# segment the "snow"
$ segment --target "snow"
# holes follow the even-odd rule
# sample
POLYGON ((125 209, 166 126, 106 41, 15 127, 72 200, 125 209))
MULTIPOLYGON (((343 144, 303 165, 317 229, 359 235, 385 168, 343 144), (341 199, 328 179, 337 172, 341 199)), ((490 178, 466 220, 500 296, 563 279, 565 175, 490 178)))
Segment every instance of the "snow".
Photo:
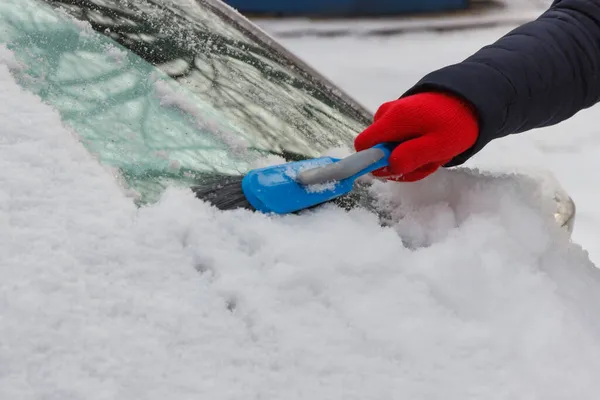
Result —
MULTIPOLYGON (((219 212, 180 189, 169 189, 157 204, 137 209, 110 171, 101 166, 62 124, 57 113, 15 84, 8 70, 19 66, 6 49, 0 49, 0 271, 0 398, 5 399, 398 399, 596 399, 600 388, 600 321, 595 317, 600 306, 600 273, 577 242, 593 248, 597 216, 592 179, 595 166, 594 111, 587 112, 565 125, 496 143, 471 165, 507 170, 517 163, 549 167, 574 197, 579 207, 574 243, 554 222, 545 184, 519 174, 478 172, 475 168, 441 171, 421 182, 408 184, 374 183, 379 205, 389 213, 386 227, 364 209, 346 212, 331 205, 299 215, 272 217, 246 211, 219 212)), ((458 59, 501 31, 491 30, 442 37, 426 35, 380 39, 285 40, 292 47, 371 108, 397 95, 428 69, 458 59)))
MULTIPOLYGON (((323 38, 279 38, 280 42, 374 112, 380 104, 397 98, 427 73, 449 64, 459 62, 483 46, 495 41, 516 26, 506 26, 468 31, 437 33, 425 33, 390 36, 323 38)), ((597 123, 600 117, 600 105, 579 113, 574 117, 555 126, 535 130, 494 141, 467 163, 466 167, 505 172, 539 170, 550 172, 575 201, 577 212, 573 240, 585 248, 594 262, 600 265, 600 242, 596 239, 600 228, 600 193, 597 189, 600 179, 595 171, 600 170, 600 134, 597 123)))
POLYGON ((127 58, 127 52, 121 49, 114 45, 108 45, 105 49, 106 53, 119 65, 123 64, 127 58))
POLYGON ((310 193, 323 193, 329 191, 333 191, 336 189, 338 182, 336 181, 331 181, 327 182, 318 184, 313 184, 309 185, 306 187, 306 191, 310 193))
POLYGON ((0 62, 7 68, 12 71, 18 71, 22 69, 23 65, 15 59, 11 51, 4 46, 0 46, 0 62))
MULTIPOLYGON (((240 135, 233 132, 229 128, 221 126, 224 119, 215 117, 209 118, 206 116, 210 111, 200 109, 200 102, 195 102, 190 99, 195 97, 190 91, 186 91, 180 87, 178 88, 171 82, 162 78, 166 77, 157 73, 152 78, 156 95, 160 100, 160 104, 165 107, 175 107, 194 117, 197 126, 202 130, 208 129, 212 132, 215 132, 226 144, 232 152, 239 155, 243 155, 247 150, 249 145, 240 135)), ((217 114, 213 110, 212 114, 217 114)))

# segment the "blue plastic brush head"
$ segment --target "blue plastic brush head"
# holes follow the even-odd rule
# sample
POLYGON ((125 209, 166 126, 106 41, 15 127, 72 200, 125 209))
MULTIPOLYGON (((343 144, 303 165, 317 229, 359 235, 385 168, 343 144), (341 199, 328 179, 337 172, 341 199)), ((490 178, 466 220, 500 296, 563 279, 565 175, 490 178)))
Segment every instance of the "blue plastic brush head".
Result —
POLYGON ((262 168, 250 171, 242 180, 242 189, 249 203, 259 212, 282 214, 291 213, 312 207, 334 199, 350 192, 353 188, 355 180, 363 175, 388 165, 388 158, 395 145, 383 144, 363 152, 356 153, 348 158, 342 159, 330 157, 324 157, 262 168), (319 183, 303 184, 302 181, 319 183), (334 177, 324 182, 325 177, 334 177), (342 175, 344 179, 334 179, 342 175), (342 173, 349 171, 346 176, 342 173))

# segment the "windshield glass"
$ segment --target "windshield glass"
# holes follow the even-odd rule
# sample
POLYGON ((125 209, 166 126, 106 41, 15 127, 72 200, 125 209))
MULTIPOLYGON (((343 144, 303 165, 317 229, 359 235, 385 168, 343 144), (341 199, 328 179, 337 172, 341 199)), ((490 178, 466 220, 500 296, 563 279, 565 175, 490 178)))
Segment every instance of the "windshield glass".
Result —
POLYGON ((271 154, 291 160, 317 156, 331 147, 350 146, 355 135, 366 126, 365 117, 296 68, 293 64, 203 2, 189 0, 3 0, 0 5, 0 41, 13 51, 24 67, 14 73, 21 85, 37 94, 60 112, 64 122, 78 134, 83 144, 105 164, 115 168, 127 186, 138 194, 140 202, 153 201, 165 185, 192 185, 213 174, 242 174, 252 167, 257 160, 271 154))

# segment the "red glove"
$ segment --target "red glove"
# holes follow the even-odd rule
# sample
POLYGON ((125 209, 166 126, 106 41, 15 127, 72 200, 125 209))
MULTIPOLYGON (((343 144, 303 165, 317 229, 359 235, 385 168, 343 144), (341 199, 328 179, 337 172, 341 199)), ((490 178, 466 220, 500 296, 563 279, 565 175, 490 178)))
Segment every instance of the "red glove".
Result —
POLYGON ((430 92, 409 96, 383 104, 375 114, 374 123, 356 137, 354 145, 357 151, 363 150, 383 142, 403 142, 392 153, 389 160, 389 166, 373 172, 375 176, 398 181, 411 182, 422 179, 474 145, 478 136, 478 123, 475 111, 469 104, 449 94, 430 92))

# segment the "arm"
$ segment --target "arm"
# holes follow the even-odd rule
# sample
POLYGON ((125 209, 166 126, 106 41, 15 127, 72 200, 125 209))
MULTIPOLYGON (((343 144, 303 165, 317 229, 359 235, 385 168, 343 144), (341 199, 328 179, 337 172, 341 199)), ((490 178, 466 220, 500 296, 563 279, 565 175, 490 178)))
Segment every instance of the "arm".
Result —
POLYGON ((479 134, 475 145, 452 160, 447 166, 461 165, 494 139, 544 126, 554 125, 595 104, 600 100, 600 0, 555 0, 550 9, 534 21, 518 27, 491 45, 483 48, 467 59, 460 63, 446 67, 428 74, 403 96, 430 91, 447 91, 465 99, 475 107, 479 123, 479 134))

